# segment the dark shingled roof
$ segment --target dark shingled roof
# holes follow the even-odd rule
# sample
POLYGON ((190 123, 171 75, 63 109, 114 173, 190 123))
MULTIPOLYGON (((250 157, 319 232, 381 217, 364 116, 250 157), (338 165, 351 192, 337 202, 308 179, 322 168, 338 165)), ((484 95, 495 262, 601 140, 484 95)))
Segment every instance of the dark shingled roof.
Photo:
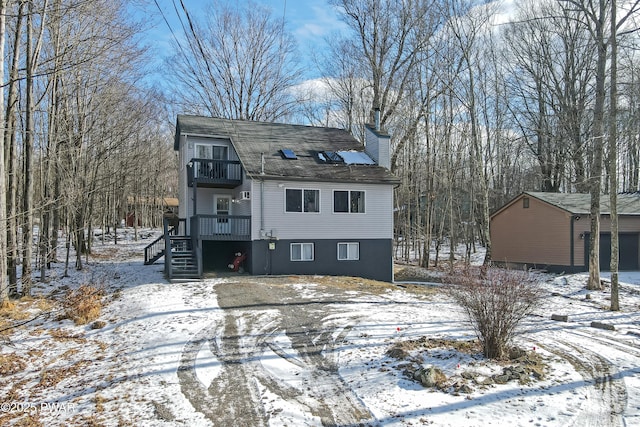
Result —
POLYGON ((375 165, 353 165, 324 163, 318 160, 318 151, 341 151, 352 150, 363 151, 363 146, 354 137, 344 130, 332 128, 226 119, 196 116, 178 115, 174 145, 174 149, 178 149, 181 134, 226 138, 230 139, 247 174, 250 178, 281 179, 292 179, 314 181, 331 181, 397 184, 400 181, 385 168, 375 165), (291 149, 297 157, 296 161, 284 159, 279 150, 283 149, 291 149), (264 154, 264 175, 262 171, 262 154, 264 154))
MULTIPOLYGON (((536 198, 566 211, 572 214, 587 215, 590 213, 590 195, 581 193, 559 193, 537 192, 526 192, 523 194, 536 198)), ((624 193, 617 196, 618 202, 618 215, 640 215, 640 194, 636 193, 624 193)), ((600 205, 601 214, 610 215, 609 195, 602 195, 600 201, 600 205)))

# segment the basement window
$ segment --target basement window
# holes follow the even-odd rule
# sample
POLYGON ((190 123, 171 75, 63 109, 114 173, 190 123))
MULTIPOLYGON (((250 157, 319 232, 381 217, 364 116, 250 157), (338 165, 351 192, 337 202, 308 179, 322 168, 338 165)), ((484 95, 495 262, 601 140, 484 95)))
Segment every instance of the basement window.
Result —
POLYGON ((359 260, 359 242, 341 242, 337 244, 337 248, 338 260, 342 261, 345 260, 359 260))
POLYGON ((314 261, 314 243, 290 243, 290 261, 314 261))
POLYGON ((529 208, 529 199, 528 197, 524 197, 523 200, 523 208, 529 208))

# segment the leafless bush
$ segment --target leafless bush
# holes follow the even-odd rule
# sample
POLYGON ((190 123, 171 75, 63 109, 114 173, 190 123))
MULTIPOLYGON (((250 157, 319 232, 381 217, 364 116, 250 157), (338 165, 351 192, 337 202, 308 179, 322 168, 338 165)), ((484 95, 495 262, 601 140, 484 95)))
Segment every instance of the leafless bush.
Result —
POLYGON ((102 298, 104 294, 103 287, 87 285, 81 285, 78 289, 74 290, 68 291, 63 300, 64 312, 64 317, 68 318, 73 320, 75 324, 80 325, 85 324, 98 318, 101 312, 102 304, 102 298))
POLYGON ((489 268, 474 272, 468 270, 448 280, 453 284, 449 289, 449 293, 453 298, 464 310, 478 337, 482 344, 484 356, 490 358, 503 358, 507 356, 509 345, 516 334, 518 324, 537 307, 541 300, 542 293, 528 272, 494 268, 489 268))

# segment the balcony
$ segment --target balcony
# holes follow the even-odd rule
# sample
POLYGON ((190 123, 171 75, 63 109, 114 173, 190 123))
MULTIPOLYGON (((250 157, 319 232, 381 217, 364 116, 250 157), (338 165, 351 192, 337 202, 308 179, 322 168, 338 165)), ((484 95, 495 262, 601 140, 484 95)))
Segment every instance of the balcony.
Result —
POLYGON ((242 170, 240 161, 224 160, 216 160, 193 158, 187 165, 188 186, 227 188, 234 188, 242 184, 242 170))
POLYGON ((191 217, 190 230, 191 235, 202 240, 217 240, 240 241, 247 241, 251 240, 251 216, 225 215, 198 215, 191 217))

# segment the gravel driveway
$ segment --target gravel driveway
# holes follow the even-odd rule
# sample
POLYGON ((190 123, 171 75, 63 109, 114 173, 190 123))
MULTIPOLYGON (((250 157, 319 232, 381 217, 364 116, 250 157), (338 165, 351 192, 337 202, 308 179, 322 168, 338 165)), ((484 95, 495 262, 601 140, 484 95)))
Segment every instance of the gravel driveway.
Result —
MULTIPOLYGON (((364 392, 338 373, 339 357, 352 351, 364 354, 372 350, 365 345, 372 332, 367 326, 377 322, 375 312, 387 319, 387 327, 394 325, 387 314, 411 309, 416 300, 405 307, 401 301, 385 296, 388 290, 399 288, 393 285, 346 278, 321 278, 311 284, 298 277, 241 277, 220 282, 212 288, 221 311, 214 321, 201 328, 184 347, 178 370, 179 387, 193 407, 216 426, 267 426, 277 418, 282 425, 364 426, 382 423, 359 398, 364 392), (199 357, 204 351, 215 361, 215 375, 198 375, 203 364, 199 357), (297 415, 288 418, 287 410, 297 415)), ((629 363, 634 365, 640 356, 638 349, 625 343, 624 335, 618 341, 605 331, 586 330, 579 324, 560 324, 534 315, 525 322, 528 333, 523 343, 530 347, 546 349, 555 360, 572 366, 583 380, 575 379, 567 385, 546 385, 554 393, 566 396, 566 410, 548 418, 557 423, 566 418, 575 425, 625 425, 624 418, 635 419, 635 397, 628 394, 624 378, 636 372, 629 363), (621 360, 609 360, 602 356, 599 345, 621 360)), ((405 285, 426 305, 413 314, 404 313, 401 321, 426 322, 451 332, 460 326, 458 318, 441 311, 446 305, 432 303, 429 296, 423 299, 419 295, 434 291, 420 286, 405 285), (437 310, 437 315, 424 317, 430 310, 437 310)), ((532 411, 542 412, 546 407, 534 384, 528 387, 532 411)), ((465 400, 456 404, 472 413, 475 400, 465 400)), ((372 362, 371 375, 389 370, 372 362)), ((500 398, 494 402, 490 396, 501 396, 488 391, 488 401, 500 408, 500 398)))
POLYGON ((319 298, 317 293, 310 295, 285 283, 286 279, 257 279, 217 284, 216 291, 219 306, 224 310, 224 321, 208 324, 190 341, 183 352, 178 374, 182 391, 196 409, 218 426, 266 426, 269 414, 259 396, 274 395, 284 400, 296 402, 325 426, 346 425, 364 425, 372 416, 338 374, 338 367, 334 360, 336 347, 340 346, 352 326, 343 320, 350 318, 340 306, 350 299, 348 288, 326 287, 319 298), (208 388, 204 387, 195 372, 196 358, 203 346, 208 346, 221 364, 221 370, 208 388), (298 386, 293 387, 268 369, 269 358, 283 357, 300 378, 298 386), (341 324, 323 330, 321 325, 340 312, 341 324), (279 337, 287 336, 291 348, 283 346, 279 337), (259 390, 260 386, 268 390, 259 390))

